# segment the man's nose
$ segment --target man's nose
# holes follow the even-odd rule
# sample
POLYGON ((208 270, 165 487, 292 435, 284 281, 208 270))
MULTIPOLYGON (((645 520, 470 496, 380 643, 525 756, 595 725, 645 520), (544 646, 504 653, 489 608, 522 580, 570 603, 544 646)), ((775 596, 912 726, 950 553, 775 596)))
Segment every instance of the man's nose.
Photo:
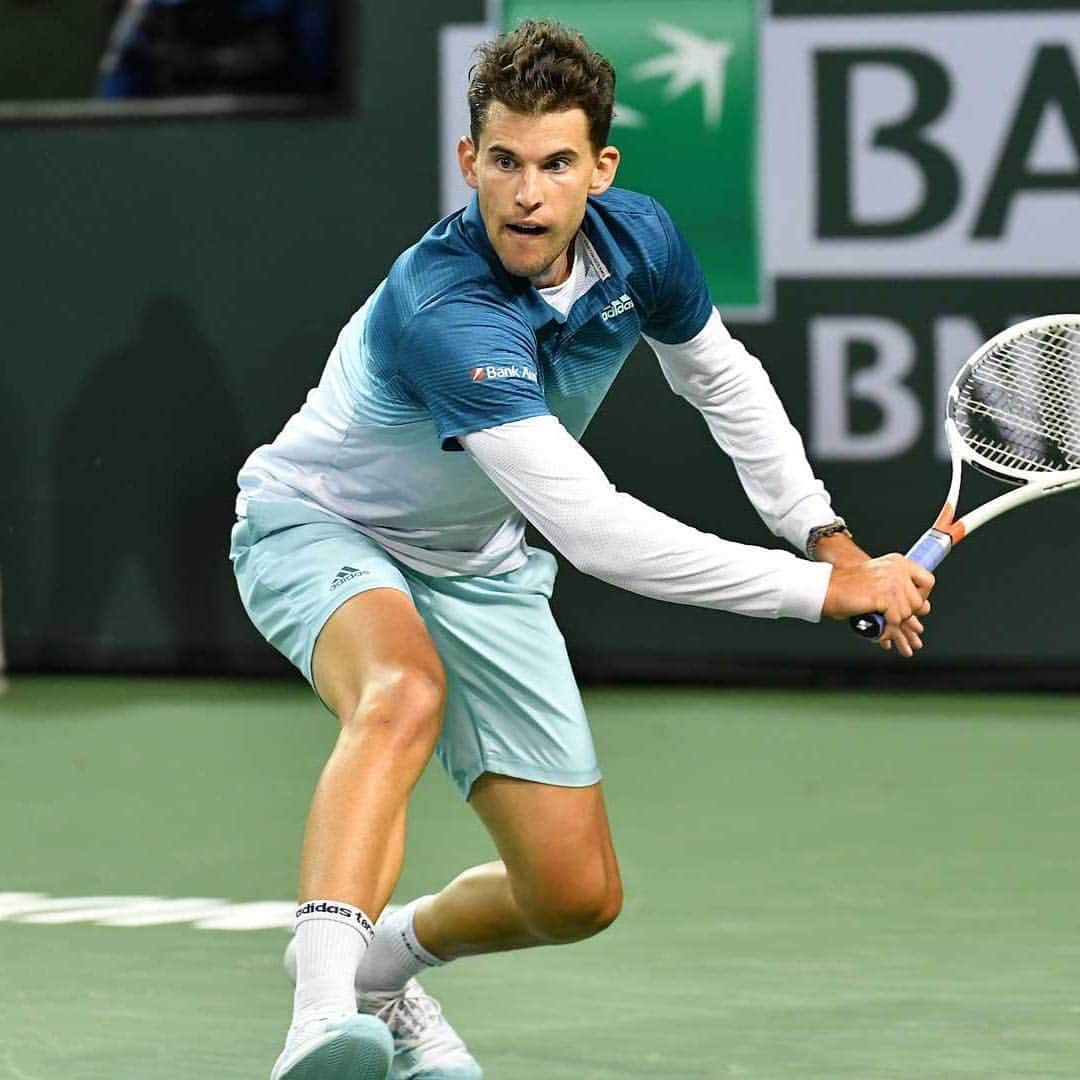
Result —
POLYGON ((530 212, 539 206, 542 200, 540 196, 539 178, 535 170, 526 168, 522 171, 516 195, 516 203, 530 212))

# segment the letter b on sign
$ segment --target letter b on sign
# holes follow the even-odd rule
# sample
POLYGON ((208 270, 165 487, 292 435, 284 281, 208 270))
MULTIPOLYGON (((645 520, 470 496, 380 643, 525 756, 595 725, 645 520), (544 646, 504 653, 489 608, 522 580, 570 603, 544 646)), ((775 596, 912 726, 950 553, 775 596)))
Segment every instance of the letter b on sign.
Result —
POLYGON ((960 176, 950 156, 927 136, 925 129, 942 115, 950 101, 949 73, 931 56, 909 49, 821 50, 815 57, 818 109, 817 157, 818 191, 818 235, 825 238, 914 235, 934 228, 952 215, 960 198, 960 176), (894 175, 908 177, 913 168, 922 190, 913 207, 900 214, 858 217, 857 208, 860 195, 867 199, 873 194, 858 187, 860 174, 872 158, 886 162, 894 175), (867 94, 855 92, 860 76, 899 74, 911 88, 913 103, 904 116, 886 121, 879 117, 867 131, 866 116, 882 110, 866 82, 867 94), (864 118, 860 125, 855 122, 856 115, 864 118))
POLYGON ((916 442, 922 426, 922 409, 912 390, 904 381, 914 368, 915 348, 910 336, 902 326, 888 319, 877 317, 830 316, 812 319, 809 326, 811 362, 811 444, 813 456, 821 460, 869 461, 886 459, 903 453, 916 442), (853 431, 851 401, 860 400, 872 405, 881 420, 872 431, 853 431), (874 362, 853 372, 851 362, 853 348, 860 345, 871 348, 874 362))

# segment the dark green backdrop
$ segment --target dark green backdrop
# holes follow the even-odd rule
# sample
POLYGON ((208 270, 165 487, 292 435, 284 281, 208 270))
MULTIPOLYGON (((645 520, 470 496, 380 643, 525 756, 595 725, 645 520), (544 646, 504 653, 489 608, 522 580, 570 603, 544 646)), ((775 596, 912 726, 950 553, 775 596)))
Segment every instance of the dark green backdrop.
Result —
MULTIPOLYGON (((482 18, 480 0, 408 4, 357 3, 352 21, 353 105, 348 112, 305 119, 183 120, 0 127, 3 259, 0 286, 4 346, 0 366, 0 558, 9 665, 18 670, 45 667, 265 671, 283 666, 246 622, 226 560, 235 471, 251 447, 272 438, 315 380, 340 326, 380 279, 391 260, 437 216, 437 32, 440 24, 482 18)), ((1020 682, 1047 676, 1067 682, 1080 659, 1080 636, 1072 623, 1079 507, 1064 500, 1039 505, 981 533, 943 568, 921 678, 957 665, 989 675, 1021 664, 1020 682)), ((648 602, 563 568, 555 605, 581 673, 587 677, 786 677, 888 670, 895 662, 851 637, 844 627, 762 622, 648 602)), ((636 353, 585 440, 617 484, 674 515, 737 540, 771 543, 695 414, 669 394, 648 354, 636 353)), ((979 317, 989 331, 1018 311, 1074 310, 1078 280, 1052 283, 779 281, 772 321, 734 329, 764 358, 798 425, 806 426, 806 321, 816 312, 878 313, 900 320, 929 352, 929 316, 951 312, 979 317)), ((905 547, 936 511, 947 473, 926 444, 888 465, 823 465, 819 470, 865 544, 877 550, 905 547)))

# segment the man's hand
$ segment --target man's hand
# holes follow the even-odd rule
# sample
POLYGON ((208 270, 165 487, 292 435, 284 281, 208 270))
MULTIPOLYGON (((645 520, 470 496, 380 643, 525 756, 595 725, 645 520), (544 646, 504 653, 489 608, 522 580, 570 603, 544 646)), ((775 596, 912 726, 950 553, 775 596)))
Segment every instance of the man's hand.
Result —
POLYGON ((870 612, 881 612, 885 619, 887 629, 879 642, 884 649, 891 649, 894 642, 901 655, 909 657, 922 646, 921 634, 924 629, 919 617, 928 614, 931 608, 927 598, 935 583, 934 575, 916 563, 898 554, 894 553, 851 566, 834 568, 823 607, 823 614, 839 619, 870 612))
POLYGON ((838 534, 820 539, 816 551, 817 558, 835 566, 823 608, 823 614, 838 619, 878 611, 886 617, 886 628, 878 643, 886 651, 895 647, 903 657, 910 657, 923 646, 922 637, 924 627, 919 617, 930 613, 930 604, 927 597, 935 582, 933 574, 900 555, 894 554, 873 559, 848 537, 838 534))

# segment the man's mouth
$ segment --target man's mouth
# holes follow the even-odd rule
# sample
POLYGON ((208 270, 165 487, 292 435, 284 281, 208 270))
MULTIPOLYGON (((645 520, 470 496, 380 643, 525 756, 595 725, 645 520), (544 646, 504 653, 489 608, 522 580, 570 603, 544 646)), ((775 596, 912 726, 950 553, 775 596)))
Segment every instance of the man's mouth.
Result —
POLYGON ((507 223, 506 228, 517 235, 524 236, 538 236, 542 235, 548 231, 547 227, 542 225, 530 223, 507 223))

